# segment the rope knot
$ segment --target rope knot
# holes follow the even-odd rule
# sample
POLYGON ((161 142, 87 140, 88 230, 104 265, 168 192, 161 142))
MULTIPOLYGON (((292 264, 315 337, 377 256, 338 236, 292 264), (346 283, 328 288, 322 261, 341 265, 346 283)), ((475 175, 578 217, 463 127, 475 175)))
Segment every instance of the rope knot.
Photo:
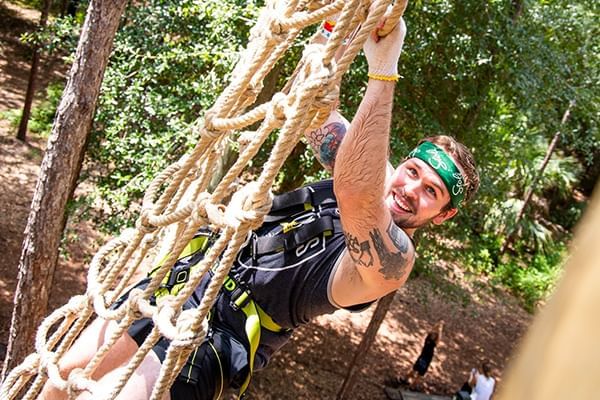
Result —
POLYGON ((127 309, 127 313, 133 317, 136 320, 140 319, 144 317, 144 313, 141 311, 143 307, 143 303, 145 302, 144 293, 143 289, 135 288, 130 291, 128 299, 129 304, 127 309))
POLYGON ((194 203, 192 217, 195 223, 206 224, 207 221, 220 227, 224 225, 223 215, 224 213, 223 207, 219 204, 212 203, 211 194, 205 191, 205 192, 200 193, 199 198, 194 203))
POLYGON ((241 225, 245 225, 252 229, 258 228, 262 223, 264 216, 270 211, 272 203, 272 193, 268 190, 261 192, 257 182, 250 182, 244 186, 234 194, 226 210, 225 217, 227 224, 236 230, 241 225))
POLYGON ((150 210, 146 209, 142 210, 141 214, 137 221, 136 222, 136 227, 141 233, 146 234, 154 232, 158 227, 154 225, 152 225, 150 221, 151 215, 150 210))
POLYGON ((288 117, 289 112, 289 108, 287 102, 288 98, 283 92, 278 92, 273 95, 271 102, 272 102, 272 106, 270 110, 270 118, 281 123, 283 123, 288 117))
POLYGON ((221 134, 216 128, 213 123, 213 121, 216 117, 217 113, 211 109, 206 111, 204 115, 203 127, 200 132, 201 136, 205 136, 211 138, 209 139, 215 140, 219 138, 221 134))
POLYGON ((334 85, 333 89, 327 90, 327 88, 323 88, 325 89, 317 95, 312 105, 319 110, 324 109, 328 111, 332 110, 339 97, 339 85, 334 85))
POLYGON ((206 336, 206 332, 208 331, 208 322, 206 318, 202 321, 200 328, 195 331, 196 309, 189 309, 182 312, 179 317, 176 324, 177 330, 177 337, 171 342, 173 346, 180 347, 197 347, 203 342, 206 336))
POLYGON ((95 382, 87 377, 82 368, 74 368, 69 374, 67 380, 66 389, 69 398, 74 398, 83 391, 87 391, 93 394, 94 392, 95 382))
POLYGON ((254 99, 256 99, 262 90, 263 88, 262 82, 253 82, 246 88, 244 93, 244 97, 254 99))

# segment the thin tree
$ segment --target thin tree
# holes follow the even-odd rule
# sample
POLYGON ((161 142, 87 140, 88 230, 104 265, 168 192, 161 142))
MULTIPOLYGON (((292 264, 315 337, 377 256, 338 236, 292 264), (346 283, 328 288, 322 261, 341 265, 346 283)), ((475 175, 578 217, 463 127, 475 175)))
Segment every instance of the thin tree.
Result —
MULTIPOLYGON (((523 217, 526 209, 533 195, 535 189, 539 180, 543 174, 557 144, 561 134, 560 130, 558 130, 553 137, 547 151, 540 168, 533 180, 525 195, 523 203, 514 221, 514 227, 517 227, 519 222, 523 217)), ((504 254, 508 247, 512 242, 517 229, 515 228, 509 232, 500 250, 500 255, 504 254)), ((571 110, 575 103, 575 101, 571 101, 563 115, 561 122, 561 128, 565 124, 569 117, 571 110)))
MULTIPOLYGON (((37 73, 40 61, 41 46, 39 44, 35 44, 33 51, 32 60, 24 104, 16 138, 22 141, 26 141, 27 128, 36 87, 37 73)), ((44 0, 39 24, 40 30, 46 26, 52 1, 50 0, 44 0)))
POLYGON ((81 166, 86 142, 90 130, 102 80, 117 29, 127 0, 92 0, 89 5, 72 68, 53 126, 37 183, 25 232, 25 237, 19 262, 18 283, 16 290, 7 351, 2 377, 32 350, 36 329, 46 315, 49 295, 58 258, 60 240, 66 221, 66 205, 74 190, 81 166))
POLYGON ((352 393, 352 389, 355 383, 355 377, 358 372, 358 368, 363 362, 376 337, 378 331, 393 301, 396 291, 388 294, 379 300, 371 318, 370 322, 356 351, 353 359, 350 365, 343 383, 337 395, 337 400, 342 400, 354 397, 349 393, 352 393))

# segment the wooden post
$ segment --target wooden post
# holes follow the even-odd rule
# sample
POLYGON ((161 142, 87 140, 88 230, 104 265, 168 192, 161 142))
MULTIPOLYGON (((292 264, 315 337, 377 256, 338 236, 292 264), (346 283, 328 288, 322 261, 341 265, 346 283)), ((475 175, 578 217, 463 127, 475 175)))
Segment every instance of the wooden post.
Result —
POLYGON ((58 256, 60 241, 66 220, 66 204, 72 194, 80 169, 86 142, 91 126, 101 84, 119 22, 127 0, 91 0, 70 74, 52 129, 29 215, 19 264, 18 281, 15 296, 7 352, 2 373, 2 377, 32 350, 37 327, 46 315, 48 300, 58 256))
POLYGON ((600 374, 600 347, 597 342, 600 335, 600 320, 597 316, 600 309, 600 273, 599 262, 600 236, 597 231, 600 224, 600 186, 596 184, 596 192, 576 230, 575 239, 571 248, 572 252, 565 269, 565 275, 546 307, 538 314, 519 349, 515 362, 509 366, 507 377, 498 398, 502 400, 517 399, 539 400, 546 399, 597 399, 599 394, 598 381, 600 374))
POLYGON ((357 375, 359 367, 364 359, 375 339, 380 326, 384 319, 393 301, 396 291, 388 294, 379 300, 367 328, 351 363, 343 383, 337 395, 337 400, 342 400, 354 397, 350 394, 355 382, 355 376, 357 375))

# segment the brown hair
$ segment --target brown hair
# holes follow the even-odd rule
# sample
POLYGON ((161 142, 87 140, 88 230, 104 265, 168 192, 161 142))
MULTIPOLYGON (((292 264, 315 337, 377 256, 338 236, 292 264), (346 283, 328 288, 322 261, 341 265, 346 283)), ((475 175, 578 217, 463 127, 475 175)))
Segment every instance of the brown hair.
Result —
POLYGON ((489 378, 491 375, 491 368, 490 364, 486 361, 485 360, 482 364, 482 370, 485 376, 489 378))
POLYGON ((443 135, 439 135, 425 138, 419 141, 418 145, 426 141, 434 144, 442 148, 447 154, 451 156, 463 173, 465 184, 465 195, 464 200, 465 202, 469 201, 473 198, 479 187, 480 183, 479 175, 477 171, 474 158, 470 150, 464 145, 452 137, 443 135))

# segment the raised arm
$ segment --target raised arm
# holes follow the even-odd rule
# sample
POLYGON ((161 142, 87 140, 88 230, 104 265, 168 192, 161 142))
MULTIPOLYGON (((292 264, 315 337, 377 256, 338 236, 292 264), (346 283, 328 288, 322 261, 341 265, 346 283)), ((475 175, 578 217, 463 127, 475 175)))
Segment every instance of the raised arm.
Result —
MULTIPOLYGON (((325 169, 332 172, 335 164, 335 160, 339 146, 350 125, 349 121, 338 112, 336 103, 332 107, 331 113, 326 121, 320 128, 313 130, 307 130, 304 135, 312 149, 315 156, 325 169)), ((310 43, 323 44, 327 43, 328 30, 331 30, 337 21, 337 15, 324 22, 320 28, 321 32, 310 43)), ((347 45, 341 45, 334 58, 336 62, 340 59, 347 45)))
POLYGON ((359 302, 373 300, 399 287, 406 280, 414 261, 414 249, 408 235, 392 221, 391 214, 384 201, 386 194, 386 174, 389 146, 389 134, 395 81, 397 77, 397 64, 405 32, 405 26, 402 21, 388 36, 377 41, 371 37, 365 46, 365 52, 369 65, 369 81, 363 100, 339 148, 334 173, 334 186, 348 249, 348 257, 342 260, 342 272, 336 272, 332 289, 333 299, 341 305, 355 304, 359 302))

